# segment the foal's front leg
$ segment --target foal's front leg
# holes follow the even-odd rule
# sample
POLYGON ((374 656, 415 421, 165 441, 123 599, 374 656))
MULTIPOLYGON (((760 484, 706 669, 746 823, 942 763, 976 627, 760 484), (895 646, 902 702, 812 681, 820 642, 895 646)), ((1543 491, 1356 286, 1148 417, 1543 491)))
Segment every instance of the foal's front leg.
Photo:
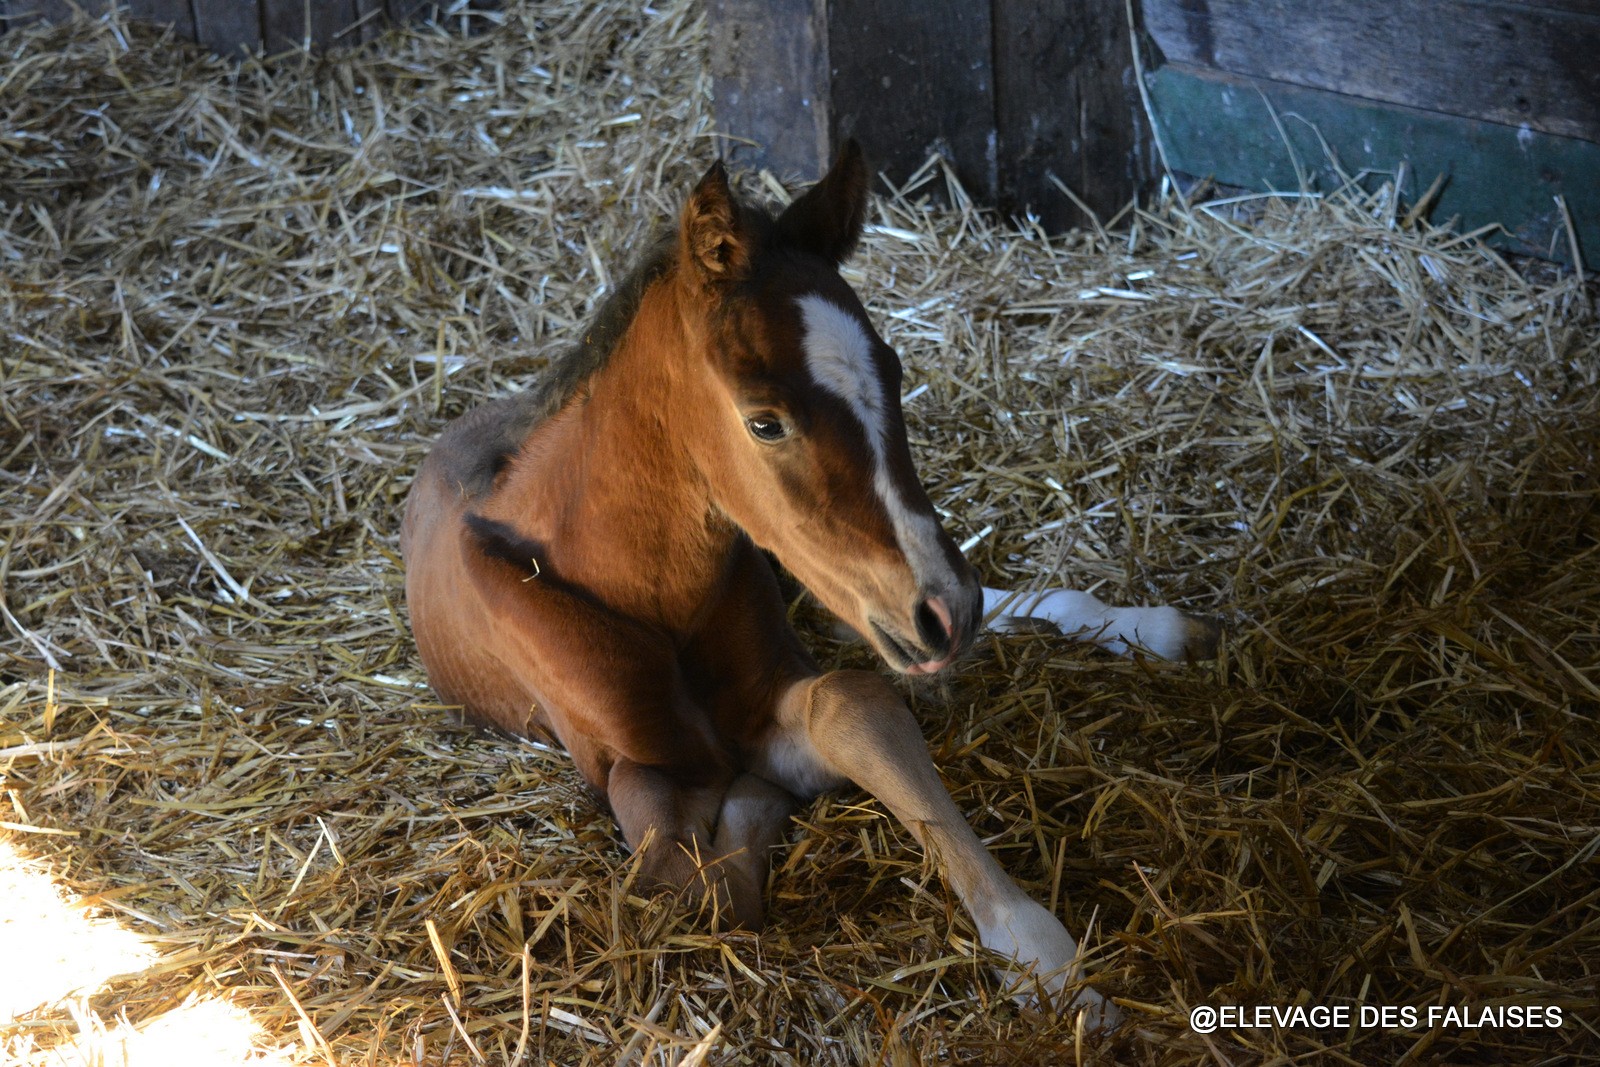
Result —
MULTIPOLYGON (((779 709, 780 726, 794 737, 804 738, 820 761, 878 798, 942 866, 949 883, 974 921, 984 946, 1035 972, 1049 995, 1058 996, 1080 973, 1077 944, 1052 914, 1025 894, 988 853, 955 806, 939 777, 919 728, 905 703, 885 679, 871 672, 839 671, 798 683, 785 694, 779 709)), ((1090 1011, 1092 1025, 1114 1025, 1117 1010, 1092 989, 1083 986, 1071 1004, 1090 1011)))

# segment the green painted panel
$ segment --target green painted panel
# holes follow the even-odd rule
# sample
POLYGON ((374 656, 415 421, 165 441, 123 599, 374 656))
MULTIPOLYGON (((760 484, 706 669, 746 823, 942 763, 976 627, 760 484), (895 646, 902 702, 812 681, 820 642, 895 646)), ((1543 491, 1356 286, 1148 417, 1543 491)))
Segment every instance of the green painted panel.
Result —
POLYGON ((1554 196, 1563 195, 1574 223, 1585 266, 1600 267, 1600 145, 1582 140, 1370 101, 1339 94, 1167 64, 1147 76, 1156 128, 1173 169, 1247 189, 1298 190, 1297 162, 1313 189, 1331 190, 1339 185, 1338 173, 1384 172, 1367 185, 1388 179, 1403 161, 1408 167, 1401 195, 1409 201, 1421 196, 1440 174, 1447 179, 1429 215, 1437 223, 1456 218, 1462 231, 1498 222, 1511 233, 1498 242, 1519 251, 1570 261, 1568 238, 1554 196))

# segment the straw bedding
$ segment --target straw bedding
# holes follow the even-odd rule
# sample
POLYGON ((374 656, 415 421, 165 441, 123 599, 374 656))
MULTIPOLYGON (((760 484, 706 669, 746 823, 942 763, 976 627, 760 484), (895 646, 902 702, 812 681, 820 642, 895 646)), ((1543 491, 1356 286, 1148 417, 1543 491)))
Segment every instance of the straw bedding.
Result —
MULTIPOLYGON (((136 1025, 203 993, 249 1009, 267 1051, 300 1063, 817 1064, 1600 1062, 1595 961, 1600 960, 1600 510, 1600 341, 1581 278, 1508 266, 1476 241, 1409 220, 1382 193, 1191 206, 1172 197, 1102 233, 1045 237, 919 197, 950 182, 933 164, 919 188, 875 202, 871 232, 848 274, 907 365, 907 418, 929 492, 992 584, 1093 587, 1106 600, 1171 602, 1224 617, 1230 634, 1215 665, 1120 660, 1039 634, 986 638, 951 681, 907 691, 955 796, 1008 868, 1080 932, 1093 921, 1102 988, 1122 1000, 1132 1023, 1107 1042, 1013 1004, 973 954, 973 930, 905 833, 861 794, 824 798, 804 812, 773 870, 769 931, 714 938, 668 901, 638 896, 611 826, 560 755, 451 728, 431 701, 406 628, 395 532, 410 473, 449 416, 538 377, 716 149, 698 6, 548 3, 477 17, 481 33, 397 32, 353 54, 235 68, 135 26, 40 28, 0 37, 0 578, 0 754, 7 840, 163 953, 153 968, 15 1019, 3 1032, 6 1056, 50 1064, 71 1039, 122 1019, 136 1025), (1194 1034, 1188 1008, 1217 1004, 1560 1005, 1562 1028, 1277 1029, 1194 1034)), ((797 611, 826 663, 869 663, 803 602, 797 611)))

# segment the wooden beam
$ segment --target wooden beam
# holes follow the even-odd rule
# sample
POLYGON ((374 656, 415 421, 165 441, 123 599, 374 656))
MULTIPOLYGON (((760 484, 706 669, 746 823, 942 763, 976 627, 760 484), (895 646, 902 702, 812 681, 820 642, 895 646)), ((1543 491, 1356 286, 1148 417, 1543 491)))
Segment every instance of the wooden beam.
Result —
POLYGON ((1600 3, 1572 0, 1560 11, 1547 4, 1492 3, 1478 0, 1168 0, 1144 0, 1147 29, 1170 61, 1286 83, 1600 142, 1600 3))
POLYGON ((1052 180, 1052 176, 1070 188, 1102 222, 1131 202, 1154 171, 1148 125, 1135 81, 1127 75, 1131 64, 1130 34, 1123 0, 992 0, 996 118, 1001 208, 1014 213, 1032 212, 1053 232, 1090 223, 1052 180))
POLYGON ((717 123, 730 138, 724 149, 725 158, 736 164, 769 169, 780 175, 813 179, 825 171, 831 156, 826 0, 710 0, 707 12, 710 41, 709 56, 717 123))
POLYGON ((1348 96, 1169 64, 1147 77, 1158 131, 1172 168, 1243 188, 1297 190, 1301 172, 1326 191, 1342 181, 1327 154, 1330 150, 1346 175, 1372 170, 1391 173, 1406 163, 1405 198, 1415 200, 1442 174, 1447 179, 1430 214, 1437 222, 1457 217, 1463 231, 1498 222, 1510 232, 1499 242, 1515 251, 1568 261, 1568 238, 1555 196, 1563 197, 1574 222, 1586 264, 1600 262, 1600 144, 1515 127, 1362 100, 1348 96))
POLYGON ((716 116, 732 161, 805 178, 822 172, 843 137, 860 139, 874 168, 900 186, 935 153, 944 156, 973 200, 1015 212, 1032 211, 1052 230, 1086 221, 1056 183, 1071 187, 1101 219, 1115 214, 1135 196, 1154 168, 1147 126, 1133 78, 1125 0, 709 0, 708 21, 716 116))

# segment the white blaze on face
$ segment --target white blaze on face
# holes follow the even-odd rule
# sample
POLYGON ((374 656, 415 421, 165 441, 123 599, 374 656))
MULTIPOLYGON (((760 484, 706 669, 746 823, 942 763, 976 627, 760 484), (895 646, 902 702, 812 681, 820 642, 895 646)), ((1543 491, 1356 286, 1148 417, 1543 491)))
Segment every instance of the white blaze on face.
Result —
POLYGON ((798 298, 804 330, 803 344, 809 371, 817 383, 846 402, 862 427, 872 453, 874 489, 884 505, 899 545, 923 590, 956 584, 940 547, 941 528, 933 517, 910 510, 890 475, 888 466, 889 432, 888 403, 873 355, 874 345, 865 328, 855 316, 819 294, 809 294, 798 298))

